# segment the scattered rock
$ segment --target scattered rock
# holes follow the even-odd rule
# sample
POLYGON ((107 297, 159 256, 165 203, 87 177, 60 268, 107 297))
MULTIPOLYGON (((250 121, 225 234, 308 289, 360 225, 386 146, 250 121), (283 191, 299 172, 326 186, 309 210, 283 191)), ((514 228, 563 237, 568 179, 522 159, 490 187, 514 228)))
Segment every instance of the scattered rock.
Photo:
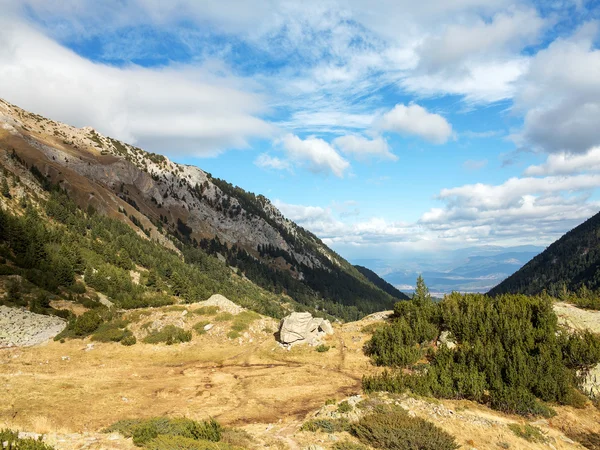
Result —
POLYGON ((212 329, 214 326, 214 324, 210 323, 208 324, 203 327, 204 331, 208 331, 212 329))
POLYGON ((448 331, 442 331, 440 335, 439 339, 437 342, 437 346, 446 345, 449 349, 453 349, 456 348, 456 343, 450 337, 450 332, 448 331))
POLYGON ((320 318, 313 318, 311 314, 307 312, 294 312, 282 319, 279 328, 279 339, 282 344, 287 345, 302 343, 316 344, 320 338, 327 334, 333 334, 333 328, 328 320, 320 318))
POLYGON ((0 306, 0 348, 5 347, 20 347, 37 345, 51 339, 63 330, 67 325, 66 321, 58 317, 36 314, 23 309, 0 306))
POLYGON ((222 295, 218 294, 213 294, 209 299, 205 301, 200 302, 196 303, 201 306, 216 306, 222 311, 228 312, 232 314, 238 314, 245 310, 244 308, 234 303, 222 295))

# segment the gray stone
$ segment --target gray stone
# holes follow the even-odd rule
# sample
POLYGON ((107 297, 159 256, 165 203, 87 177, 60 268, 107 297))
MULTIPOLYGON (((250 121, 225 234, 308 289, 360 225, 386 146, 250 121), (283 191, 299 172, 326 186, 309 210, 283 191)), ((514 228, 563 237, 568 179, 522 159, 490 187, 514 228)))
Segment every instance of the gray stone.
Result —
POLYGON ((315 344, 320 338, 326 334, 333 334, 333 329, 329 321, 321 318, 313 318, 311 314, 307 312, 294 312, 282 319, 280 323, 279 331, 280 341, 282 344, 289 345, 299 343, 304 343, 315 344))

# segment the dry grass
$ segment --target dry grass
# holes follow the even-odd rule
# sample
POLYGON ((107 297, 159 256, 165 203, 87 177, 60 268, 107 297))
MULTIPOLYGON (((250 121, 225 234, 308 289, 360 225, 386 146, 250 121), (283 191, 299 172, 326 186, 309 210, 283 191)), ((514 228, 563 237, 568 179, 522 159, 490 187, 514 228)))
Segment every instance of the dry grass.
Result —
MULTIPOLYGON (((272 335, 263 331, 265 319, 260 319, 248 328, 253 342, 226 339, 231 322, 215 323, 215 327, 203 335, 194 335, 191 342, 169 346, 138 343, 131 347, 110 343, 96 343, 93 351, 83 351, 89 341, 70 340, 63 344, 53 342, 33 348, 0 350, 0 387, 4 396, 0 406, 0 425, 37 432, 95 432, 119 420, 135 417, 144 418, 160 416, 181 417, 202 420, 212 416, 225 426, 237 426, 250 433, 256 442, 251 448, 304 448, 316 443, 314 433, 297 433, 307 415, 319 409, 331 398, 340 399, 359 392, 362 375, 380 370, 371 366, 362 351, 365 336, 360 331, 364 323, 348 324, 336 329, 336 334, 328 338, 326 344, 332 346, 329 352, 319 353, 311 346, 297 346, 288 351, 277 346, 272 335)), ((498 443, 508 443, 512 449, 548 448, 546 444, 528 442, 514 435, 507 425, 518 420, 466 401, 428 401, 428 407, 419 407, 423 399, 414 399, 414 414, 431 421, 454 436, 464 448, 498 449, 498 443), (434 412, 442 406, 454 410, 454 415, 441 417, 434 412)), ((580 448, 562 439, 558 429, 565 423, 572 430, 594 430, 600 422, 600 411, 590 406, 584 410, 558 407, 551 426, 538 425, 558 450, 580 448)), ((138 329, 145 320, 160 320, 167 315, 174 320, 183 320, 187 330, 200 321, 198 315, 190 314, 183 319, 177 310, 170 313, 156 307, 130 327, 138 329)), ((128 442, 107 441, 108 437, 97 435, 106 444, 97 448, 132 448, 128 442)), ((321 446, 331 448, 335 442, 326 440, 321 446)), ((348 433, 340 433, 339 440, 350 439, 348 433)))

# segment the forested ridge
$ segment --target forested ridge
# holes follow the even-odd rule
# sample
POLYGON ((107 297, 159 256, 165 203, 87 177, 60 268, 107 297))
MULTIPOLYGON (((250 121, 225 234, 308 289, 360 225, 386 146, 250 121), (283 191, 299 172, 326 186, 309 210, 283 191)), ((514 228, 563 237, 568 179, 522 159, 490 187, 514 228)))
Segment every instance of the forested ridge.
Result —
POLYGON ((567 233, 534 258, 519 270, 490 291, 491 296, 508 293, 538 294, 545 290, 551 295, 558 296, 563 292, 568 291, 574 292, 579 290, 582 286, 590 290, 600 290, 600 213, 599 213, 567 233))
POLYGON ((361 273, 370 281, 385 292, 397 299, 402 300, 407 300, 410 298, 408 296, 386 281, 378 275, 373 271, 363 266, 355 265, 354 267, 361 273))

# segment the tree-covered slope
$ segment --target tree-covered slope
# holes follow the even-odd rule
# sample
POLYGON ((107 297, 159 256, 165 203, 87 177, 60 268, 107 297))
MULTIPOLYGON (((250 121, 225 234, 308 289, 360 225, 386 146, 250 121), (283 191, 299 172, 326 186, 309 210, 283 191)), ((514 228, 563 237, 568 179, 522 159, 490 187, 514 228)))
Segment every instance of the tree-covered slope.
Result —
POLYGON ((27 173, 41 189, 65 192, 73 202, 81 208, 122 222, 141 236, 187 256, 191 251, 200 251, 222 262, 259 287, 276 295, 283 295, 308 308, 315 308, 347 320, 352 320, 373 312, 392 308, 395 298, 375 285, 343 258, 330 249, 317 237, 288 219, 265 197, 247 192, 195 167, 174 163, 167 158, 102 135, 91 128, 75 128, 23 110, 0 99, 0 150, 5 180, 9 180, 20 199, 35 196, 18 174, 27 173))
POLYGON ((518 271, 490 291, 490 295, 509 293, 537 294, 545 290, 552 295, 559 295, 562 290, 576 291, 582 286, 595 290, 600 289, 600 212, 566 234, 547 248, 544 252, 535 257, 518 271))
POLYGON ((408 296, 380 277, 373 271, 363 266, 355 265, 354 267, 361 273, 371 282, 385 292, 386 292, 395 298, 401 300, 407 300, 410 298, 408 296))

